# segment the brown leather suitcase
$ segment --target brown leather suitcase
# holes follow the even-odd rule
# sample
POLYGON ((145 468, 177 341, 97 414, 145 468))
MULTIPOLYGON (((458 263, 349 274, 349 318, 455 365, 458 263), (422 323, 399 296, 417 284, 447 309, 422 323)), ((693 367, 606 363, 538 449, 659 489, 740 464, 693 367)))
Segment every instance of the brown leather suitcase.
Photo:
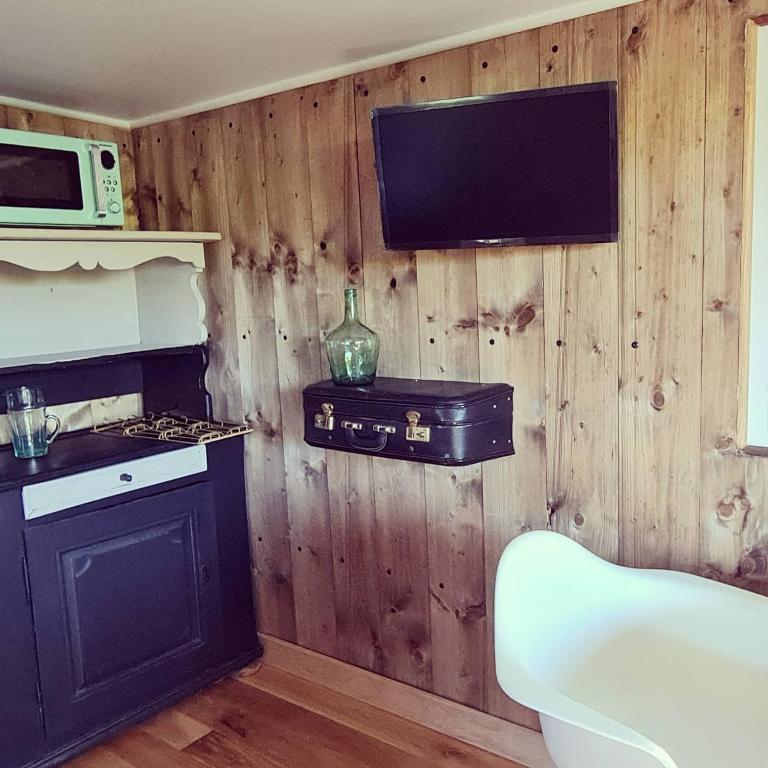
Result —
POLYGON ((512 431, 513 388, 505 384, 482 384, 467 382, 418 380, 394 378, 377 378, 373 384, 360 387, 338 386, 329 380, 308 386, 304 391, 305 441, 314 446, 363 454, 446 465, 465 465, 514 454, 512 431))

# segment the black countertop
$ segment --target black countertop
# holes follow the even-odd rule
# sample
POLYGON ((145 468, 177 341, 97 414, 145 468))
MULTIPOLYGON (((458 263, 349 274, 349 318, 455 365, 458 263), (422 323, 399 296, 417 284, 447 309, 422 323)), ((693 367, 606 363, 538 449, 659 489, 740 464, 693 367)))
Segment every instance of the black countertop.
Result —
POLYGON ((134 459, 189 447, 185 444, 164 442, 140 438, 129 438, 85 431, 61 435, 50 446, 47 456, 34 459, 16 459, 11 446, 0 449, 0 491, 22 486, 134 459))

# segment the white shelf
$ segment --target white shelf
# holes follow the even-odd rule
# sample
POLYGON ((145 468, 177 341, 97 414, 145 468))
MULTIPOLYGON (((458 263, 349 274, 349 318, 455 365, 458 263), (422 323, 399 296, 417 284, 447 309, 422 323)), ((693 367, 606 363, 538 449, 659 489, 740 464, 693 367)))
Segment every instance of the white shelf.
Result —
POLYGON ((64 361, 132 351, 171 348, 204 343, 207 338, 204 301, 197 280, 205 265, 204 244, 221 239, 218 233, 32 229, 0 228, 0 366, 5 367, 64 361))

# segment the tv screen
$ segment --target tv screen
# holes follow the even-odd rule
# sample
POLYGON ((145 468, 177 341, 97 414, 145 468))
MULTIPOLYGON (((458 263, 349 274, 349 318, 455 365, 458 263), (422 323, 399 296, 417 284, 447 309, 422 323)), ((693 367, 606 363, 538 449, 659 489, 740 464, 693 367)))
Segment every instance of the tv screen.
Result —
POLYGON ((618 239, 617 88, 615 81, 575 86, 475 97, 374 109, 372 115, 385 247, 400 250, 472 247, 476 246, 613 242, 618 239))

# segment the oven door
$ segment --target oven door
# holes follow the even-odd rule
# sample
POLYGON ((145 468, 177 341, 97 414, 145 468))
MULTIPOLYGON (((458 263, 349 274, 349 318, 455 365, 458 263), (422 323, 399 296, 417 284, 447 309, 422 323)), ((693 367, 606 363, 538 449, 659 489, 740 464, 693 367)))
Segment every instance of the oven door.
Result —
POLYGON ((96 226, 115 226, 123 223, 122 204, 117 212, 111 204, 119 187, 119 169, 116 163, 116 146, 106 144, 102 145, 115 159, 112 173, 107 173, 101 162, 102 144, 73 138, 5 129, 0 129, 0 225, 89 227, 96 226))

